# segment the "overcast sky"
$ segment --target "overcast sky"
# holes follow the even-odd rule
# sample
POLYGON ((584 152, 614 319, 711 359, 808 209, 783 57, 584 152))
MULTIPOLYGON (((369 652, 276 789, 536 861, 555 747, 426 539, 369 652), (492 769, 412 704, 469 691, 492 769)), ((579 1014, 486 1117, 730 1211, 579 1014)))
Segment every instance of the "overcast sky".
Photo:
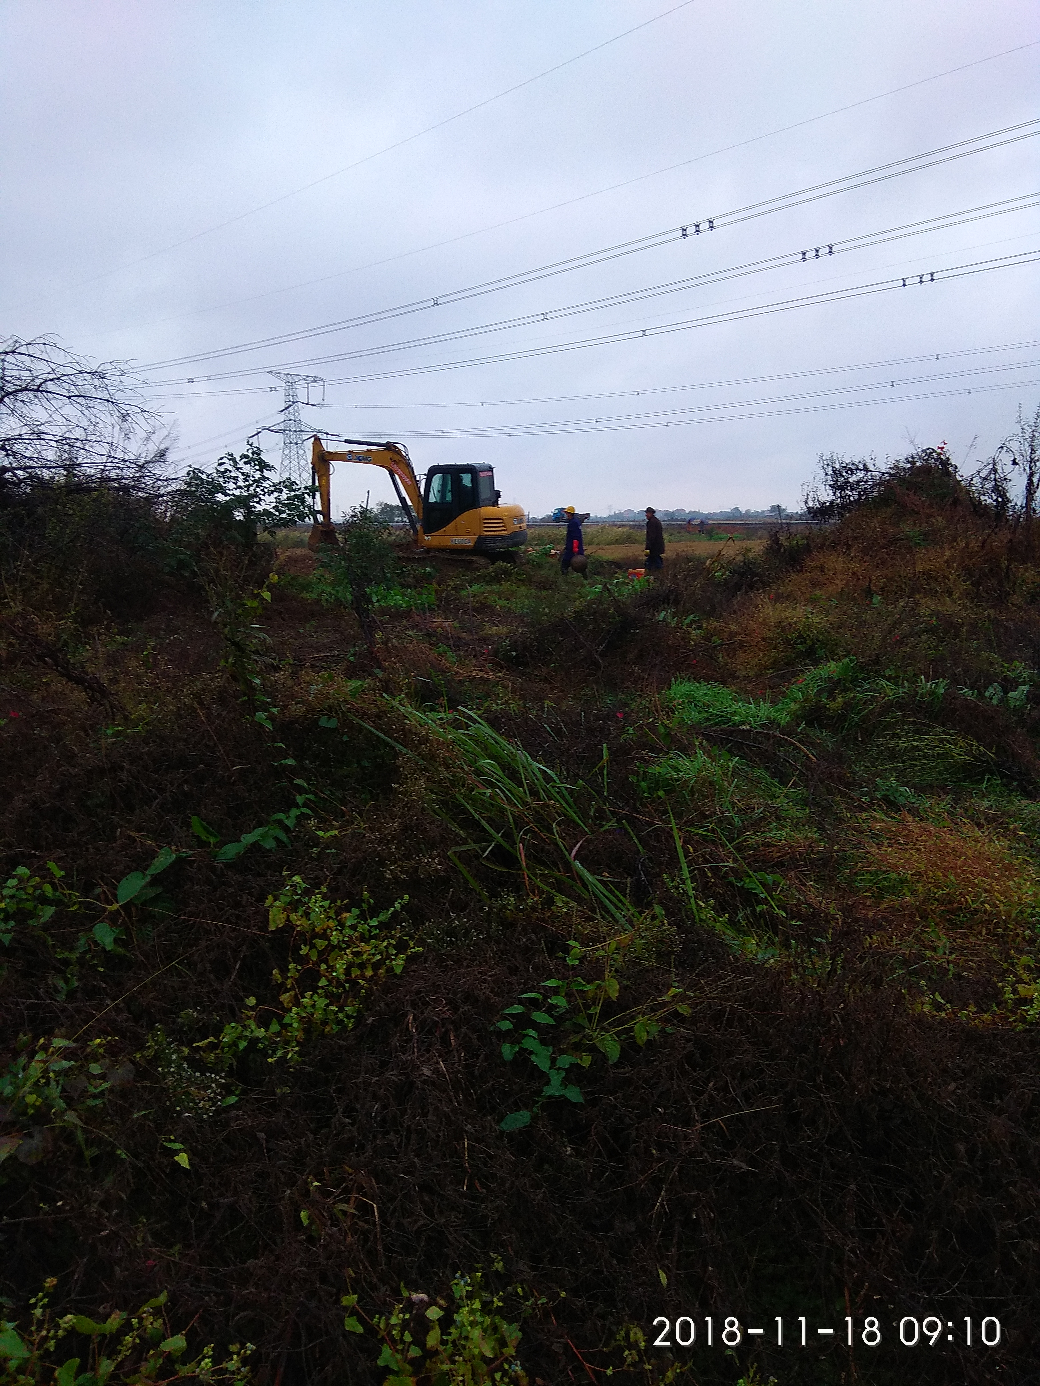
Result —
MULTIPOLYGON (((322 376, 307 424, 335 436, 406 441, 418 471, 443 461, 491 461, 504 497, 538 514, 560 503, 587 509, 796 505, 821 453, 896 455, 945 440, 959 463, 985 455, 1040 398, 1040 265, 1027 257, 1040 249, 1040 139, 999 135, 1000 146, 853 189, 734 222, 726 213, 1036 119, 1040 85, 1040 14, 1032 0, 875 0, 867 6, 820 0, 552 0, 368 0, 4 0, 0 6, 2 229, 0 332, 53 335, 77 354, 134 362, 170 423, 178 463, 207 462, 281 416, 282 386, 270 369, 322 376), (455 292, 666 232, 657 243, 465 300, 433 303, 455 292), (168 363, 419 303, 396 317, 181 365, 168 363), (755 315, 750 310, 870 285, 881 289, 755 315), (909 236, 901 228, 962 212, 975 219, 909 236), (639 299, 594 303, 707 275, 717 278, 639 299), (859 249, 842 243, 888 230, 897 237, 859 249), (1019 256, 1025 261, 963 273, 956 268, 1019 256)), ((377 469, 341 466, 334 481, 336 507, 394 497, 377 469)))

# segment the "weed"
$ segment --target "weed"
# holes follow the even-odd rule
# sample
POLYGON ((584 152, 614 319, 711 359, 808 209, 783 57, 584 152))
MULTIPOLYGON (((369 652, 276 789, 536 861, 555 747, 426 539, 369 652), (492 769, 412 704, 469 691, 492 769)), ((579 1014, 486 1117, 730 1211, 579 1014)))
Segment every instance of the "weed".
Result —
POLYGON ((508 1114, 499 1126, 509 1132, 526 1127, 545 1100, 562 1097, 576 1104, 584 1101, 583 1094, 568 1071, 577 1065, 588 1070, 595 1048, 613 1065, 620 1057, 624 1040, 632 1039, 640 1048, 660 1033, 663 1021, 670 1015, 690 1015, 690 1007, 681 988, 673 986, 657 1000, 619 1012, 604 1014, 605 1008, 619 999, 618 966, 632 940, 632 935, 612 939, 595 949, 586 949, 574 939, 569 942, 566 964, 575 970, 586 956, 602 958, 603 975, 592 983, 577 976, 543 981, 541 991, 524 993, 520 999, 532 1004, 508 1006, 497 1023, 497 1030, 519 1036, 502 1043, 502 1057, 508 1062, 523 1052, 547 1080, 533 1108, 508 1114), (558 1037, 552 1044, 546 1027, 559 1027, 558 1037))
POLYGON ((19 1038, 16 1056, 0 1076, 0 1128, 17 1125, 17 1129, 0 1133, 0 1163, 13 1154, 22 1164, 34 1164, 49 1152, 53 1130, 70 1129, 85 1152, 84 1124, 80 1112, 102 1107, 108 1088, 132 1081, 133 1067, 105 1060, 108 1038, 97 1038, 82 1046, 58 1035, 34 1040, 27 1034, 19 1038))
POLYGON ((31 1300, 28 1324, 0 1319, 0 1382, 5 1386, 132 1386, 180 1380, 247 1386, 251 1378, 246 1361, 253 1351, 253 1344, 231 1344, 225 1361, 215 1362, 213 1345, 206 1346, 197 1357, 187 1361, 187 1339, 184 1332, 173 1333, 165 1311, 166 1291, 144 1303, 133 1315, 114 1309, 102 1323, 81 1314, 67 1314, 56 1321, 49 1307, 49 1295, 58 1282, 53 1278, 46 1280, 44 1290, 31 1300), (57 1362, 74 1344, 80 1355, 57 1362), (81 1347, 76 1338, 89 1340, 81 1347))
POLYGON ((151 1062, 167 1090, 177 1116, 203 1119, 212 1116, 219 1110, 238 1101, 238 1094, 230 1091, 226 1079, 207 1067, 197 1067, 189 1048, 170 1039, 162 1027, 156 1027, 139 1057, 151 1062))
MULTIPOLYGON (((367 1320, 383 1343, 377 1365, 390 1370, 384 1386, 407 1386, 415 1381, 438 1386, 527 1386, 528 1379, 515 1354, 522 1335, 518 1324, 506 1321, 499 1312, 504 1302, 503 1295, 485 1290, 479 1270, 471 1276, 456 1275, 451 1284, 452 1304, 441 1298, 432 1303, 428 1296, 401 1288, 401 1297, 389 1314, 367 1320)), ((341 1301, 347 1312, 345 1330, 356 1334, 364 1331, 358 1320, 358 1295, 347 1295, 341 1301)), ((534 1306, 532 1299, 519 1285, 513 1290, 519 1299, 522 1314, 529 1313, 534 1306)))
POLYGON ((407 901, 406 897, 379 914, 372 915, 367 895, 361 907, 347 910, 330 901, 324 890, 313 891, 299 876, 292 877, 279 895, 268 900, 270 931, 291 929, 287 971, 274 970, 272 980, 285 989, 278 995, 281 1008, 249 998, 241 1019, 227 1024, 218 1039, 200 1042, 199 1048, 216 1047, 218 1057, 228 1060, 254 1041, 272 1063, 282 1059, 298 1063, 304 1042, 313 1035, 334 1034, 353 1027, 371 988, 382 982, 389 971, 398 976, 409 957, 422 950, 405 938, 401 928, 386 929, 386 925, 407 901), (257 1017, 271 1015, 265 1024, 257 1017))
POLYGON ((51 879, 34 876, 26 866, 16 867, 12 875, 0 889, 0 943, 9 946, 19 926, 40 931, 59 907, 75 909, 79 904, 79 896, 60 884, 64 874, 52 861, 47 866, 51 879))
POLYGON ((512 741, 502 736, 474 711, 460 708, 461 726, 447 716, 398 705, 399 711, 414 725, 431 735, 452 752, 464 769, 464 779, 451 796, 464 814, 458 826, 469 835, 475 826, 487 836, 481 841, 470 841, 452 850, 450 857, 477 890, 482 888, 461 858, 474 852, 483 866, 521 875, 526 893, 545 892, 551 898, 577 893, 596 915, 614 927, 629 932, 638 927, 643 914, 617 882, 589 872, 578 859, 582 843, 599 833, 619 827, 609 809, 587 785, 573 786, 512 741))

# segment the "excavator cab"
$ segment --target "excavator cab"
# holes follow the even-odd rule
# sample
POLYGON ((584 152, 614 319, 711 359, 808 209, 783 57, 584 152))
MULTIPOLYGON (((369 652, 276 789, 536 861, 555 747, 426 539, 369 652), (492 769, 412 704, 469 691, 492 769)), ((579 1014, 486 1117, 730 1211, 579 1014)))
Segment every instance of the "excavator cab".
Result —
POLYGON ((423 527, 426 533, 431 535, 445 528, 467 512, 483 508, 497 506, 500 493, 495 490, 493 468, 486 466, 447 465, 430 469, 426 476, 423 505, 423 527))

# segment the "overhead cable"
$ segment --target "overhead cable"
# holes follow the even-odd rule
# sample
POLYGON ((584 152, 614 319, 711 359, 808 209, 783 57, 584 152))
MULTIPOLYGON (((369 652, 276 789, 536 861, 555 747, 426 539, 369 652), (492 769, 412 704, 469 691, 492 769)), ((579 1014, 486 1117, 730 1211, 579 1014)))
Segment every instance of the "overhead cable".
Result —
MULTIPOLYGON (((475 326, 313 358, 291 363, 292 368, 365 358, 440 345, 493 333, 520 329, 583 314, 621 307, 650 299, 814 261, 812 250, 802 249, 668 283, 605 296, 554 309, 542 310, 475 326)), ((1040 191, 868 234, 815 247, 815 259, 826 258, 1017 211, 1040 205, 1040 191)), ((257 374, 253 369, 240 368, 232 371, 206 376, 210 381, 257 374)))
POLYGON ((457 303, 589 267, 682 240, 695 240, 698 236, 781 211, 1016 143, 1040 134, 1040 118, 978 136, 713 215, 706 215, 649 235, 492 280, 334 322, 207 351, 170 358, 142 366, 146 370, 168 369, 292 343, 457 303))
POLYGON ((324 275, 158 320, 162 323, 177 321, 317 285, 393 263, 452 245, 631 186, 711 158, 735 151, 858 108, 1029 49, 1040 44, 1038 39, 984 57, 848 104, 692 157, 570 198, 432 243, 324 275))
MULTIPOLYGON (((774 382, 862 370, 886 368, 1005 351, 1033 350, 1040 347, 1040 339, 1023 342, 997 344, 857 363, 804 369, 715 381, 711 380, 669 385, 636 387, 619 391, 600 391, 554 396, 531 396, 502 399, 474 400, 369 402, 349 401, 331 407, 360 410, 388 411, 406 409, 481 409, 495 407, 637 397, 656 394, 774 382)), ((155 397, 161 401, 278 392, 278 387, 262 386, 242 387, 178 393, 155 397)))
MULTIPOLYGON (((1034 263, 1040 258, 1040 248, 1014 255, 933 270, 922 274, 913 273, 849 287, 637 329, 465 359, 425 364, 359 375, 326 379, 326 384, 356 384, 415 376, 539 357, 646 339, 707 326, 715 326, 819 305, 890 292, 897 289, 934 284, 1034 263)), ((221 379, 247 372, 230 372, 223 375, 213 375, 206 379, 221 379)), ((148 382, 153 385, 179 384, 184 382, 148 382)))
MULTIPOLYGON (((560 435, 631 431, 647 429, 725 423, 905 403, 1040 386, 1040 376, 1032 379, 901 395, 883 395, 875 399, 840 400, 836 402, 795 406, 784 408, 759 409, 752 406, 752 413, 724 413, 626 422, 590 421, 584 426, 545 428, 535 435, 518 432, 511 434, 498 434, 494 436, 534 436, 543 437, 560 435)), ((410 431, 397 433, 398 440, 436 439, 450 436, 433 432, 410 431)), ((450 435, 461 438, 488 436, 475 432, 450 435)))
MULTIPOLYGON (((754 399, 709 403, 588 418, 491 424, 438 429, 412 429, 399 435, 411 439, 446 439, 545 436, 569 432, 585 432, 632 423, 650 424, 659 421, 693 419, 697 416, 725 413, 736 410, 810 401, 838 396, 853 397, 922 385, 937 385, 953 380, 976 380, 1002 373, 1039 370, 1040 362, 1035 360, 942 372, 901 379, 884 379, 754 399)), ((1030 382, 1016 379, 993 385, 966 386, 965 389, 1013 388, 1030 382)))

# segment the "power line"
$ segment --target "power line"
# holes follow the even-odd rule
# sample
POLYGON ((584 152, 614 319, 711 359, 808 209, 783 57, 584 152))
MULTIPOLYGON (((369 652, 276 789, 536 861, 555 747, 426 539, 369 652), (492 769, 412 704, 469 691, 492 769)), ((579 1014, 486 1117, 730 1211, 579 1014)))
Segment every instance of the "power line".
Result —
MULTIPOLYGON (((925 362, 945 360, 986 353, 1035 349, 1040 346, 1040 339, 1023 342, 999 344, 941 352, 932 352, 896 358, 742 377, 718 381, 702 381, 673 385, 637 387, 621 391, 599 391, 568 395, 521 397, 507 399, 391 402, 379 403, 351 402, 334 407, 360 410, 389 411, 403 409, 480 409, 507 406, 635 397, 656 394, 774 382, 861 370, 887 368, 925 362)), ((161 396, 162 401, 180 399, 271 392, 277 387, 258 386, 191 392, 161 396)))
MULTIPOLYGON (((794 310, 888 292, 913 285, 933 284, 1033 263, 1040 259, 1040 248, 1018 254, 938 269, 921 274, 915 273, 848 287, 639 329, 493 354, 481 357, 406 367, 360 375, 326 379, 326 384, 360 384, 534 358, 608 345, 613 345, 710 326, 716 326, 794 310)), ((243 374, 247 372, 232 372, 227 375, 243 374)), ((213 376, 209 379, 221 379, 225 376, 213 376)))
POLYGON ((72 286, 66 292, 86 286, 187 245, 322 185, 375 159, 409 144, 521 90, 694 4, 697 0, 681 0, 678 4, 594 46, 467 108, 377 150, 351 163, 267 201, 173 243, 72 286))
POLYGON ((279 414, 269 414, 258 420, 251 418, 232 428, 193 443, 188 446, 184 454, 176 458, 178 465, 183 466, 193 462, 206 453, 212 444, 237 437, 242 437, 246 430, 253 424, 262 424, 267 419, 276 419, 279 414))
MULTIPOLYGON (((1034 350, 1040 346, 1040 339, 1017 343, 1006 343, 898 358, 738 378, 588 395, 544 397, 490 401, 459 401, 439 407, 473 407, 582 401, 586 399, 615 398, 701 389, 724 388, 816 377, 857 370, 887 369, 929 361, 951 360, 973 355, 1016 350, 1034 350)), ((492 436, 491 430, 396 430, 396 436, 405 439, 492 436)), ((207 445, 242 434, 255 420, 250 419, 232 429, 191 445, 186 456, 177 459, 181 466, 206 452, 207 445)), ((950 372, 931 378, 935 380, 1014 369, 1025 370, 1033 368, 1038 362, 1008 363, 975 371, 950 372)), ((819 395, 841 393, 847 390, 885 390, 918 382, 905 380, 886 384, 883 380, 859 386, 841 387, 836 391, 814 392, 819 395)), ((768 401, 741 401, 704 407, 721 411, 760 406, 768 401)), ((516 426, 508 426, 495 436, 516 436, 516 426)), ((1012 388, 1030 385, 1035 382, 1015 381, 999 388, 1012 388)), ((873 403, 891 403, 899 400, 884 398, 873 403)), ((946 393, 972 393, 971 388, 946 393)), ((536 426, 543 430, 550 428, 549 423, 536 426)), ((383 409, 403 406, 370 406, 383 409)), ((411 407, 432 407, 420 404, 411 407)), ((664 418, 668 411, 661 411, 664 418)), ((265 417, 277 418, 278 414, 265 417)), ((787 398, 811 398, 807 396, 787 398)))
POLYGON ((822 367, 715 381, 703 381, 674 385, 642 387, 623 391, 604 391, 573 395, 524 397, 513 399, 398 403, 349 403, 338 408, 387 411, 396 409, 449 408, 482 408, 621 398, 777 382, 863 370, 888 368, 986 353, 1035 349, 1040 347, 1040 339, 1026 342, 1001 344, 943 352, 927 353, 883 360, 822 367))
MULTIPOLYGON (((569 419, 441 429, 414 429, 400 434, 404 439, 443 439, 548 436, 563 433, 611 430, 629 423, 644 423, 647 427, 659 421, 694 420, 696 416, 722 414, 734 410, 816 400, 836 396, 855 396, 920 385, 933 385, 952 380, 990 376, 1001 372, 1035 370, 1040 367, 1040 359, 918 376, 899 380, 877 380, 757 399, 710 403, 581 419, 569 419)), ((1011 388, 1030 383, 1016 380, 991 386, 966 387, 969 393, 971 389, 1011 388)))
POLYGON ((156 370, 220 359, 250 351, 287 344, 450 305, 607 262, 680 240, 695 240, 698 236, 802 205, 1015 143, 1040 135, 1040 122, 1038 118, 817 184, 675 226, 648 235, 482 283, 335 322, 207 351, 149 363, 143 370, 156 370))
MULTIPOLYGON (((735 422, 876 406, 1028 388, 1040 385, 1039 377, 1034 379, 897 396, 883 396, 877 399, 846 400, 830 403, 761 410, 740 414, 722 414, 694 417, 661 418, 652 420, 610 423, 602 421, 591 422, 585 427, 546 427, 536 435, 518 433, 493 436, 537 436, 542 437, 571 434, 634 431, 646 429, 735 422)), ((400 439, 443 439, 448 434, 405 432, 398 435, 400 439)), ((461 433, 452 436, 487 436, 474 432, 470 434, 461 433)))
MULTIPOLYGON (((864 249, 1033 207, 1040 203, 1040 191, 973 208, 806 249, 797 250, 696 276, 540 311, 438 334, 351 350, 293 364, 298 365, 356 360, 459 341, 480 336, 558 321, 568 317, 620 307, 657 297, 722 283, 728 281, 864 249)), ((206 377, 215 380, 255 374, 253 370, 245 368, 206 377)))
POLYGON ((190 312, 160 319, 159 323, 173 322, 313 286, 389 264, 433 250, 442 248, 616 191, 711 158, 743 148, 858 108, 1029 49, 1040 44, 1039 39, 973 61, 796 122, 640 175, 480 228, 343 270, 190 312))

